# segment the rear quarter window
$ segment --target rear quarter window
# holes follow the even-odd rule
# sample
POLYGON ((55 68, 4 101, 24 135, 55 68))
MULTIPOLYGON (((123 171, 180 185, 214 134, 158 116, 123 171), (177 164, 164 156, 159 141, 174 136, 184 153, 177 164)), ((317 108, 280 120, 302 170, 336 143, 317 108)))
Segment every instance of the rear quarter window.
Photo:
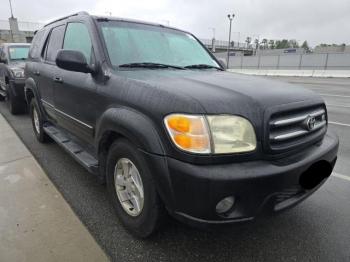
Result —
POLYGON ((45 32, 46 31, 42 30, 36 33, 33 39, 29 53, 29 58, 33 59, 37 59, 40 57, 41 53, 41 51, 43 44, 45 32))

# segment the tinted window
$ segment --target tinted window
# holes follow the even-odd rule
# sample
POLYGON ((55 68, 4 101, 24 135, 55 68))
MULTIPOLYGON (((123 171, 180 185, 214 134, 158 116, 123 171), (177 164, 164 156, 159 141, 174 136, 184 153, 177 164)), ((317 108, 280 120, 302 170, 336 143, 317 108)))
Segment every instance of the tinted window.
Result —
POLYGON ((205 64, 214 66, 218 66, 217 64, 208 53, 192 35, 176 30, 155 26, 124 22, 110 22, 100 23, 110 59, 112 64, 116 66, 127 63, 138 63, 147 62, 160 63, 181 66, 186 66, 196 64, 205 64))
POLYGON ((27 60, 28 56, 29 48, 29 46, 10 46, 8 49, 9 55, 9 59, 12 60, 27 60))
POLYGON ((4 47, 0 46, 0 58, 2 59, 6 59, 5 52, 4 51, 4 47))
POLYGON ((64 32, 65 27, 63 25, 58 27, 57 27, 52 30, 50 36, 47 48, 46 56, 46 60, 54 62, 56 58, 58 50, 62 49, 62 44, 64 32))
POLYGON ((88 62, 91 61, 91 57, 92 45, 90 36, 87 28, 84 24, 80 23, 69 23, 67 27, 65 36, 63 49, 80 51, 84 54, 88 62))
POLYGON ((31 47, 30 46, 29 57, 32 58, 39 58, 41 53, 41 49, 43 40, 44 34, 45 31, 39 31, 35 34, 31 47))

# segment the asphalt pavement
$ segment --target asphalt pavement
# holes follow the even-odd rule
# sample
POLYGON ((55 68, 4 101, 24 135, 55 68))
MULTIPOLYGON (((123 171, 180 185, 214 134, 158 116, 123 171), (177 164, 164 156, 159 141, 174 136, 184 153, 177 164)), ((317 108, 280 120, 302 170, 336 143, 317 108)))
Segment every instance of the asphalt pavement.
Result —
POLYGON ((57 145, 53 143, 44 145, 37 142, 34 137, 30 121, 28 115, 18 116, 11 116, 8 112, 4 103, 0 103, 0 111, 35 157, 46 173, 79 218, 87 228, 100 246, 113 261, 302 261, 350 261, 350 107, 350 79, 281 78, 276 80, 297 83, 322 95, 327 102, 329 114, 329 128, 337 132, 341 141, 338 161, 333 174, 323 187, 301 204, 292 209, 272 217, 261 217, 251 222, 205 230, 188 227, 171 219, 162 231, 151 239, 147 240, 138 240, 129 235, 123 228, 116 218, 113 208, 109 202, 105 186, 99 184, 93 176, 88 173, 57 145))

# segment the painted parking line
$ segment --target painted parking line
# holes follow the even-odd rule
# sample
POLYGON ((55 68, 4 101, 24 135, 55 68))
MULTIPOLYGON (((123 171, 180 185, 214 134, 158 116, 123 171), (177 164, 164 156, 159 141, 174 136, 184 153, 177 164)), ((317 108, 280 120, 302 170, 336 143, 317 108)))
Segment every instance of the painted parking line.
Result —
POLYGON ((327 106, 334 107, 339 107, 350 108, 350 106, 344 105, 328 104, 327 105, 327 106))
POLYGON ((323 93, 319 93, 319 95, 324 96, 335 97, 350 98, 350 96, 346 95, 338 95, 323 93))
POLYGON ((342 123, 338 122, 334 122, 330 121, 328 123, 330 124, 342 126, 350 127, 350 124, 342 123))
POLYGON ((339 178, 340 179, 342 179, 350 182, 350 177, 345 175, 334 172, 333 171, 332 176, 339 178))

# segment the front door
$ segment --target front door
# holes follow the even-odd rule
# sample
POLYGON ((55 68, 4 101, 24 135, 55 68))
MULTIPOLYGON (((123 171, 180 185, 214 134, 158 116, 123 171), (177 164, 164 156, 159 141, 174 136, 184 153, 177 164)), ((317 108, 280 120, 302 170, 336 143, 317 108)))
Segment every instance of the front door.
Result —
MULTIPOLYGON (((84 141, 91 142, 93 141, 93 129, 95 125, 96 91, 97 84, 95 79, 91 74, 69 71, 57 68, 54 77, 54 105, 56 109, 56 114, 59 125, 67 129, 84 141)), ((63 49, 80 51, 84 54, 88 63, 93 64, 94 60, 95 60, 91 38, 87 26, 81 22, 69 22, 67 26, 63 44, 63 49)))

